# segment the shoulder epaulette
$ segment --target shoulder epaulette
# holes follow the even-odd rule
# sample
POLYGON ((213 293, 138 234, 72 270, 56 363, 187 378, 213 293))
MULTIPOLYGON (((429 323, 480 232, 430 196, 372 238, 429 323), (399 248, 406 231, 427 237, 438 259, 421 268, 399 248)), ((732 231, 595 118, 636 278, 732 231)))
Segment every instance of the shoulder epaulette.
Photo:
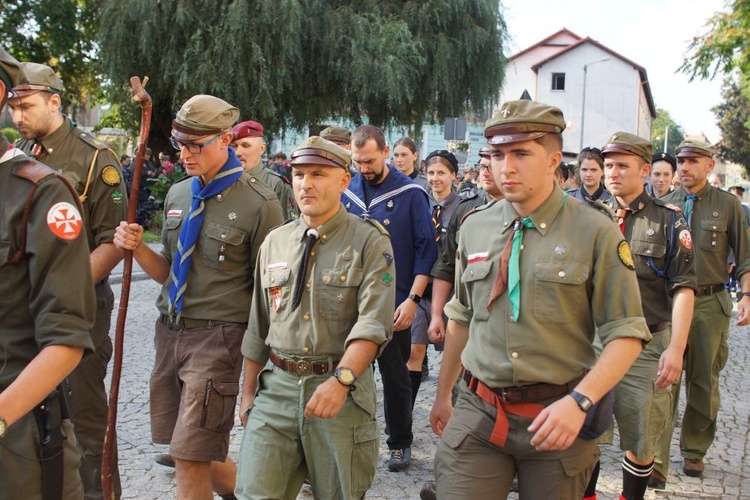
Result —
POLYGON ((475 194, 471 196, 466 198, 462 198, 460 202, 459 201, 459 205, 464 203, 467 202, 472 201, 478 198, 480 194, 476 193, 475 194))
POLYGON ((369 218, 366 220, 379 230, 380 233, 390 238, 390 234, 382 224, 376 220, 371 218, 369 218))
POLYGON ((82 131, 75 126, 74 130, 76 134, 82 141, 91 146, 95 149, 100 150, 105 149, 109 149, 109 146, 97 138, 93 135, 89 133, 82 131))
POLYGON ((497 201, 496 199, 485 204, 475 207, 471 210, 465 214, 461 220, 461 224, 463 224, 466 219, 471 215, 482 211, 494 205, 497 201))
POLYGON ((274 191, 259 179, 253 176, 249 176, 250 180, 249 184, 254 191, 261 195, 264 199, 269 200, 278 199, 274 191))
POLYGON ((599 200, 593 200, 588 197, 585 197, 586 201, 589 205, 591 207, 608 216, 610 220, 615 221, 615 215, 611 208, 601 201, 599 200))
POLYGON ((677 206, 671 203, 663 201, 663 200, 657 198, 653 198, 654 203, 659 206, 661 206, 674 211, 677 212, 681 212, 682 210, 677 206))

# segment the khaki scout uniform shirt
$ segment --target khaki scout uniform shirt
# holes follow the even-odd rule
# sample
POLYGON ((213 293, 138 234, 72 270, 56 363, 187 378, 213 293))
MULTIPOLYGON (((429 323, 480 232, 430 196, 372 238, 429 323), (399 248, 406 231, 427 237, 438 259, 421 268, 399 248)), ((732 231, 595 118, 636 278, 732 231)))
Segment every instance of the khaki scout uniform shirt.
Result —
POLYGON ((469 327, 468 341, 461 358, 463 366, 490 387, 526 385, 540 382, 562 384, 579 376, 597 361, 592 345, 596 327, 604 345, 615 339, 631 337, 648 341, 651 337, 643 317, 635 272, 627 264, 631 260, 628 247, 616 225, 604 215, 555 188, 549 198, 530 216, 536 228, 524 228, 523 248, 520 258, 520 313, 517 323, 510 321, 511 309, 507 291, 495 299, 489 312, 487 306, 491 286, 498 269, 501 252, 513 234, 514 220, 519 216, 508 201, 496 202, 466 218, 459 234, 455 294, 444 310, 448 317, 469 327))
MULTIPOLYGON (((244 174, 237 181, 223 192, 205 201, 205 215, 191 262, 181 316, 187 318, 242 323, 247 321, 253 284, 253 271, 260 244, 272 228, 283 222, 280 206, 273 191, 254 178, 244 174)), ((172 185, 165 200, 164 225, 162 232, 163 254, 171 266, 183 220, 188 216, 192 199, 191 185, 193 181, 192 177, 172 185)), ((161 314, 168 314, 171 278, 166 280, 156 304, 161 314)))
POLYGON ((275 192, 283 211, 283 215, 285 220, 291 217, 295 218, 299 216, 299 211, 296 205, 291 187, 285 181, 282 176, 263 166, 261 162, 247 172, 248 174, 255 177, 275 192))
MULTIPOLYGON (((707 286, 723 284, 728 280, 727 259, 731 248, 734 252, 737 265, 736 271, 737 279, 750 270, 750 239, 744 225, 744 217, 739 200, 733 195, 707 184, 696 194, 698 198, 694 203, 691 220, 691 230, 693 241, 695 261, 695 271, 699 289, 707 286)), ((664 196, 661 200, 674 204, 684 210, 686 193, 682 187, 664 196)))
POLYGON ((0 161, 0 288, 0 393, 7 388, 44 347, 56 345, 93 349, 90 333, 94 321, 95 303, 88 252, 83 230, 76 239, 67 240, 57 237, 50 228, 47 219, 52 210, 61 203, 75 204, 72 194, 60 180, 51 175, 41 180, 35 194, 27 226, 26 254, 19 264, 11 265, 6 261, 20 246, 21 223, 25 204, 32 186, 31 181, 19 177, 14 174, 31 159, 24 155, 14 156, 12 150, 5 153, 0 161), (69 293, 74 285, 76 293, 69 293))
MULTIPOLYGON (((644 313, 648 325, 654 326, 660 323, 671 321, 671 309, 669 298, 677 288, 684 287, 696 290, 697 286, 694 267, 691 235, 682 213, 672 205, 653 198, 644 191, 641 195, 630 204, 625 216, 625 239, 629 242, 635 265, 644 313), (667 273, 665 278, 658 277, 652 266, 667 273)), ((614 211, 623 208, 613 196, 611 206, 614 211)))
POLYGON ((242 352, 245 357, 265 365, 271 347, 289 355, 341 357, 350 341, 364 339, 379 345, 382 351, 392 334, 395 293, 395 268, 390 240, 387 231, 348 213, 342 206, 335 216, 317 228, 319 237, 308 265, 308 277, 300 305, 295 311, 291 311, 294 288, 303 254, 308 226, 302 218, 291 221, 273 231, 263 244, 255 273, 255 286, 248 328, 243 341, 242 352))
MULTIPOLYGON (((121 164, 115 154, 105 144, 89 134, 80 130, 68 117, 64 117, 64 123, 48 137, 39 141, 43 148, 39 161, 58 171, 72 184, 79 196, 87 196, 82 200, 83 208, 83 218, 90 251, 105 243, 112 243, 115 229, 119 223, 127 218, 127 204, 126 189, 122 182, 121 164), (90 169, 95 153, 97 157, 92 172, 90 169)), ((16 145, 29 155, 36 142, 21 140, 16 145)))

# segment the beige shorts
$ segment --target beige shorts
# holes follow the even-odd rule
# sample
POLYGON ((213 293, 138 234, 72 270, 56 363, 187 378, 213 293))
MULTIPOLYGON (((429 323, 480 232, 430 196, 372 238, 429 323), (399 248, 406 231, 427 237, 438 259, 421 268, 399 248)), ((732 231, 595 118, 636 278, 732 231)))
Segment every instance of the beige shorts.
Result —
POLYGON ((150 401, 152 440, 158 444, 170 444, 170 454, 179 459, 194 461, 225 461, 228 452, 229 434, 235 421, 235 410, 242 364, 241 343, 247 324, 231 323, 220 323, 205 327, 182 330, 171 329, 157 319, 155 331, 156 358, 150 382, 150 401))

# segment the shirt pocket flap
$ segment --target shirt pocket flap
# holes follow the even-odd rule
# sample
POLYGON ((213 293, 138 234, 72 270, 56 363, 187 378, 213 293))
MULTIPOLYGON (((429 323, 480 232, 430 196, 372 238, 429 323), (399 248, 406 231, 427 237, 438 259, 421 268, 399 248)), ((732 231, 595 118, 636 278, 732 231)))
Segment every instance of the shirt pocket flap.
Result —
POLYGON ((237 396, 239 393, 239 383, 231 381, 213 381, 213 389, 219 394, 223 396, 237 396))
POLYGON ((722 220, 702 220, 701 223, 701 229, 704 230, 714 232, 721 232, 723 233, 727 231, 727 222, 722 220))
POLYGON ((630 243, 631 250, 633 254, 648 258, 648 257, 657 258, 662 258, 666 253, 667 245, 665 244, 651 241, 639 240, 634 239, 630 243))
POLYGON ((323 283, 330 286, 349 287, 355 287, 361 285, 363 278, 363 271, 361 268, 351 267, 347 269, 329 269, 323 271, 323 283))
POLYGON ((468 264, 466 268, 462 274, 461 280, 464 282, 469 282, 481 280, 487 277, 492 266, 492 261, 487 260, 479 262, 468 264))
POLYGON ((169 217, 164 221, 165 227, 169 230, 173 230, 180 226, 181 223, 183 219, 183 217, 169 217))
POLYGON ((264 288, 269 288, 280 287, 288 284, 290 275, 290 269, 286 268, 287 269, 282 269, 269 271, 263 274, 261 278, 261 283, 264 288))
POLYGON ((206 236, 230 245, 240 245, 244 241, 246 233, 240 230, 214 223, 209 223, 206 229, 206 236))
POLYGON ((572 262, 559 263, 549 262, 538 262, 535 266, 535 279, 542 281, 564 284, 572 284, 579 285, 585 282, 589 275, 590 266, 587 264, 572 262))

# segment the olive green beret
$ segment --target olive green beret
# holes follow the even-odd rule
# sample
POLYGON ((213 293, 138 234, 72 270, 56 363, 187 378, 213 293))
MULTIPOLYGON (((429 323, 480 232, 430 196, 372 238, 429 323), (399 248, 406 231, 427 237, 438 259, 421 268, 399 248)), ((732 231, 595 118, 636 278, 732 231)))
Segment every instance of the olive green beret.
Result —
POLYGON ((351 140, 351 131, 345 128, 337 126, 330 126, 320 131, 320 137, 327 140, 335 143, 339 145, 349 145, 351 140))
POLYGON ((319 165, 336 167, 340 167, 348 171, 351 161, 351 153, 333 142, 318 136, 311 136, 291 152, 291 166, 319 165))
POLYGON ((485 125, 485 135, 490 145, 506 144, 536 139, 550 133, 562 133, 566 126, 562 111, 555 107, 529 100, 519 100, 504 103, 501 107, 485 125))
POLYGON ((707 142, 696 140, 685 140, 679 144, 675 150, 675 156, 678 158, 693 157, 706 156, 704 157, 712 158, 716 153, 716 149, 707 142))
POLYGON ((205 136, 217 134, 230 130, 239 118, 239 110, 222 99, 208 95, 195 95, 183 104, 172 123, 172 134, 177 140, 182 141, 198 139, 205 136))
POLYGON ((633 155, 640 157, 647 163, 651 163, 653 152, 653 144, 648 140, 632 134, 620 131, 613 134, 608 140, 606 145, 600 150, 603 157, 611 153, 619 153, 633 155))
POLYGON ((22 78, 22 71, 19 62, 9 54, 0 46, 0 79, 5 83, 6 91, 10 91, 22 78))
POLYGON ((31 62, 25 62, 20 64, 24 75, 20 82, 12 88, 15 94, 22 97, 42 91, 57 94, 61 94, 63 88, 63 84, 61 80, 51 67, 44 64, 40 64, 31 62))

